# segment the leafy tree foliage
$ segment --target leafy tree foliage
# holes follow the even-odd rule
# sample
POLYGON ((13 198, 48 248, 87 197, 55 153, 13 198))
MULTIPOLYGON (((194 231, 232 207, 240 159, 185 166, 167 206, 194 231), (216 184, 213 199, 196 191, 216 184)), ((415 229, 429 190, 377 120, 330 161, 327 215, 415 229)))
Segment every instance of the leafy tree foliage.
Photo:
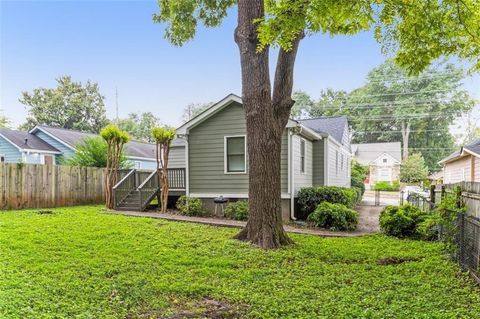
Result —
POLYGON ((159 119, 153 113, 149 112, 139 114, 135 113, 130 113, 127 118, 118 120, 117 126, 122 130, 125 131, 133 138, 137 140, 152 143, 154 142, 154 140, 151 133, 153 128, 157 127, 162 125, 159 119))
POLYGON ((403 182, 412 183, 419 182, 425 180, 428 176, 428 172, 423 156, 419 153, 415 153, 410 156, 401 164, 400 175, 400 180, 403 182))
POLYGON ((27 121, 22 127, 28 130, 39 124, 81 131, 97 133, 108 123, 104 103, 104 96, 100 94, 98 84, 89 81, 84 85, 80 82, 74 82, 70 76, 63 76, 56 79, 57 84, 57 88, 38 88, 33 90, 33 92, 22 92, 22 97, 19 101, 25 105, 28 111, 27 121))
MULTIPOLYGON (((86 138, 80 143, 76 145, 74 155, 70 158, 62 160, 62 164, 67 165, 75 166, 94 167, 107 167, 107 159, 108 147, 106 142, 103 138, 99 137, 89 137, 91 138, 86 138)), ((122 168, 126 168, 131 167, 131 164, 123 153, 121 154, 119 166, 122 168)))
POLYGON ((8 127, 10 122, 8 118, 2 115, 0 115, 0 127, 8 127))
POLYGON ((411 73, 418 73, 439 56, 456 54, 466 59, 471 59, 479 67, 478 15, 476 11, 480 0, 465 0, 460 3, 452 0, 436 1, 373 0, 369 1, 325 0, 281 0, 277 1, 221 0, 217 1, 205 0, 159 0, 160 11, 152 17, 155 22, 166 24, 165 37, 174 45, 180 46, 194 37, 199 23, 209 27, 219 26, 231 6, 238 4, 238 24, 234 37, 239 49, 242 80, 242 95, 246 116, 247 140, 249 159, 249 219, 246 226, 236 238, 249 241, 264 248, 275 248, 292 243, 283 229, 281 218, 280 163, 281 138, 293 105, 292 95, 294 66, 299 45, 304 36, 317 33, 326 33, 330 35, 353 35, 374 27, 377 40, 395 44, 396 59, 397 63, 409 68, 411 73), (272 45, 279 47, 273 85, 270 80, 269 49, 272 45))

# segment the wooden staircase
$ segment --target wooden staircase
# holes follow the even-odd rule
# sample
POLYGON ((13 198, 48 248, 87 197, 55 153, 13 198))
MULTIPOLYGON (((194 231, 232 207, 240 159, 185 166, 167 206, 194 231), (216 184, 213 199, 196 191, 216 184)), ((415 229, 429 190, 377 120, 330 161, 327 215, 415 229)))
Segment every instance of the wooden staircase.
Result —
MULTIPOLYGON (((129 171, 121 171, 119 174, 120 181, 114 186, 114 209, 118 210, 139 211, 144 211, 153 199, 157 196, 160 191, 159 180, 156 171, 149 171, 133 169, 129 171)), ((168 169, 168 177, 170 189, 176 192, 185 192, 185 169, 183 168, 168 169)))

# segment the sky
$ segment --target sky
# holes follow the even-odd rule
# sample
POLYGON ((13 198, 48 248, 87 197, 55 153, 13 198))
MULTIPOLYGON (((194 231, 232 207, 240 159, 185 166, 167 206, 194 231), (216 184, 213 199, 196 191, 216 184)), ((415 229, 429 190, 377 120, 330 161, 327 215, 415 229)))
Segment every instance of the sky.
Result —
MULTIPOLYGON (((153 112, 163 123, 173 126, 180 125, 184 107, 191 103, 205 103, 218 101, 230 93, 241 94, 240 66, 238 49, 232 37, 236 23, 235 11, 231 10, 221 27, 210 29, 200 27, 194 40, 179 48, 173 46, 163 38, 165 26, 153 23, 152 16, 158 9, 157 0, 139 1, 93 1, 87 0, 79 1, 16 1, 0 0, 0 107, 15 127, 24 122, 27 112, 19 100, 22 91, 30 91, 39 87, 55 87, 55 78, 70 74, 75 81, 90 81, 98 83, 105 100, 108 117, 113 119, 115 115, 115 90, 118 89, 119 117, 125 117, 132 112, 153 112)), ((322 89, 331 88, 349 91, 364 85, 367 72, 381 63, 386 59, 369 31, 353 37, 331 37, 324 35, 317 35, 305 38, 300 45, 295 68, 294 89, 304 91, 316 99, 322 89)), ((465 87, 475 98, 480 99, 480 75, 465 79, 465 87)), ((480 118, 480 106, 475 112, 480 118)), ((273 53, 271 63, 275 63, 273 53)))

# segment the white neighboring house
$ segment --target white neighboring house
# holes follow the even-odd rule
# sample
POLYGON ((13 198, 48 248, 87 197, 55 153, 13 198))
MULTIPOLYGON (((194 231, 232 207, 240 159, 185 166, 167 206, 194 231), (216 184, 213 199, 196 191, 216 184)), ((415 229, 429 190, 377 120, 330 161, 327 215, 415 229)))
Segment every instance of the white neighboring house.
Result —
POLYGON ((461 148, 440 161, 439 164, 443 166, 443 183, 448 184, 466 181, 467 182, 480 182, 480 138, 479 138, 461 147, 461 148))
POLYGON ((376 182, 383 181, 391 183, 399 180, 401 160, 401 142, 389 142, 387 143, 376 143, 354 144, 351 145, 354 160, 363 165, 369 167, 369 174, 368 178, 365 182, 366 185, 372 187, 376 182))

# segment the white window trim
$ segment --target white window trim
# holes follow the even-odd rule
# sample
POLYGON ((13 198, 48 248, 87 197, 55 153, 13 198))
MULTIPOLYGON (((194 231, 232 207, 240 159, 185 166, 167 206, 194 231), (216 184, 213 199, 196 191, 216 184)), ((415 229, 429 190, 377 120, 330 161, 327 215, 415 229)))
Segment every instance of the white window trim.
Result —
POLYGON ((229 136, 224 136, 224 174, 231 175, 246 174, 247 172, 247 140, 246 135, 227 135, 229 136), (243 137, 244 139, 244 163, 245 163, 243 171, 233 172, 229 172, 227 168, 228 168, 227 161, 227 139, 230 138, 234 138, 236 137, 243 137))
POLYGON ((306 150, 307 144, 305 139, 304 138, 300 138, 299 152, 300 158, 300 167, 299 167, 301 175, 306 175, 306 150), (304 148, 303 165, 303 172, 302 169, 302 146, 301 148, 302 143, 304 144, 304 148))

